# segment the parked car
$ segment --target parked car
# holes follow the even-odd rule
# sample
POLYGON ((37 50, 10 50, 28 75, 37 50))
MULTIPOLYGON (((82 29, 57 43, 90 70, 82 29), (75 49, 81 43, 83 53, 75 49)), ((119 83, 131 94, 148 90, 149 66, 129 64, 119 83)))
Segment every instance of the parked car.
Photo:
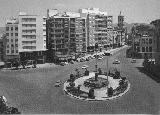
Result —
POLYGON ((89 57, 85 59, 87 60, 85 61, 89 61, 89 57))
POLYGON ((75 64, 74 63, 73 59, 72 61, 70 61, 71 64, 75 64))
POLYGON ((88 65, 84 65, 83 64, 82 69, 85 69, 89 67, 88 65))
POLYGON ((120 64, 120 61, 119 60, 115 60, 114 59, 113 64, 120 64))
POLYGON ((131 62, 132 63, 136 63, 136 59, 132 59, 131 62))
POLYGON ((60 65, 63 66, 68 64, 68 62, 61 62, 60 65))
POLYGON ((80 61, 81 62, 85 62, 86 61, 85 58, 81 58, 80 61))
POLYGON ((96 57, 92 56, 89 58, 93 59, 96 57))
POLYGON ((61 83, 62 84, 61 80, 58 80, 57 82, 56 80, 55 87, 60 87, 61 83))
POLYGON ((103 58, 103 57, 99 57, 98 60, 104 59, 103 58))

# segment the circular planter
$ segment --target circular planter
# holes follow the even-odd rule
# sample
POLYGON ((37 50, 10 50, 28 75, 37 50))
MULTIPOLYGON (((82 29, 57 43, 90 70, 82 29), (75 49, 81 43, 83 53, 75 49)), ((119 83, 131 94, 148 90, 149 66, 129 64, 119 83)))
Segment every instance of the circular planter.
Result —
POLYGON ((118 83, 120 82, 120 79, 113 79, 113 78, 108 76, 108 80, 106 79, 107 77, 105 75, 98 77, 97 81, 94 81, 94 74, 90 74, 89 76, 84 76, 76 79, 74 82, 75 85, 74 86, 70 86, 71 83, 68 81, 67 80, 64 84, 64 88, 63 89, 67 95, 71 96, 70 97, 82 100, 91 101, 102 101, 114 99, 122 96, 128 92, 130 88, 130 84, 128 80, 125 80, 122 85, 122 83, 118 83))

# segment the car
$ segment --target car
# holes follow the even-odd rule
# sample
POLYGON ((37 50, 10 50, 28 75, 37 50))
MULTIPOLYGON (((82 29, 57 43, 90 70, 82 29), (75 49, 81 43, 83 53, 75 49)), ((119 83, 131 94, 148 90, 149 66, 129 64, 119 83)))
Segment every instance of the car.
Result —
POLYGON ((136 59, 132 59, 131 62, 132 63, 136 63, 136 59))
POLYGON ((73 59, 72 61, 70 61, 71 64, 75 64, 74 63, 73 59))
POLYGON ((113 64, 120 64, 120 61, 119 60, 115 60, 114 59, 113 64))
POLYGON ((58 80, 57 82, 56 80, 55 87, 60 87, 61 83, 62 84, 61 80, 58 80))
POLYGON ((61 62, 60 65, 63 66, 68 64, 68 62, 61 62))
POLYGON ((99 57, 98 60, 104 59, 103 58, 103 57, 99 57))
POLYGON ((96 57, 92 56, 89 58, 93 59, 96 57))
POLYGON ((84 65, 83 64, 82 69, 85 69, 89 67, 88 65, 84 65))
POLYGON ((89 61, 89 57, 85 59, 87 60, 85 61, 89 61))
POLYGON ((103 52, 102 56, 106 56, 105 55, 103 52))
POLYGON ((85 62, 86 61, 85 58, 81 58, 80 61, 81 62, 85 62))

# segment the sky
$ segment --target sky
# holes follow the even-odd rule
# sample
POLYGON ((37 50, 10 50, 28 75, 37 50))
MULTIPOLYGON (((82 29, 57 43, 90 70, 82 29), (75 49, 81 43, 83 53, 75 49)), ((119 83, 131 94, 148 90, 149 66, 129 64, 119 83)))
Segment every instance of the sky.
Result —
POLYGON ((0 27, 5 26, 5 23, 8 18, 13 17, 17 17, 20 11, 21 12, 26 12, 29 14, 35 14, 42 15, 46 16, 47 9, 57 9, 61 12, 65 11, 69 11, 78 12, 78 9, 83 8, 92 8, 92 7, 96 8, 100 8, 101 11, 107 11, 109 15, 112 15, 114 19, 113 21, 115 21, 112 23, 117 23, 117 17, 121 11, 125 18, 125 22, 130 23, 149 23, 154 20, 156 19, 160 19, 160 0, 0 0, 0 27))

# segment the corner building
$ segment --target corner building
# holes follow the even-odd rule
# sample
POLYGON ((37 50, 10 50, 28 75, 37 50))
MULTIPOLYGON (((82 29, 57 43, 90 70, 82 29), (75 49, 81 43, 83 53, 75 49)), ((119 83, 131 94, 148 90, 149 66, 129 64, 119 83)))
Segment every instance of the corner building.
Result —
POLYGON ((43 17, 36 15, 29 15, 21 11, 18 17, 18 18, 7 21, 6 26, 6 34, 7 38, 6 47, 6 61, 8 61, 18 59, 19 61, 36 60, 37 63, 45 63, 45 59, 46 43, 45 44, 46 40, 45 36, 46 31, 44 27, 42 26, 45 26, 45 21, 43 24, 43 17))
POLYGON ((54 15, 50 17, 48 17, 47 22, 47 41, 48 57, 48 61, 52 61, 56 62, 63 61, 69 61, 76 58, 83 53, 87 52, 86 51, 86 28, 85 30, 86 25, 86 21, 84 18, 80 18, 79 14, 77 13, 65 12, 64 14, 60 15, 54 15))

